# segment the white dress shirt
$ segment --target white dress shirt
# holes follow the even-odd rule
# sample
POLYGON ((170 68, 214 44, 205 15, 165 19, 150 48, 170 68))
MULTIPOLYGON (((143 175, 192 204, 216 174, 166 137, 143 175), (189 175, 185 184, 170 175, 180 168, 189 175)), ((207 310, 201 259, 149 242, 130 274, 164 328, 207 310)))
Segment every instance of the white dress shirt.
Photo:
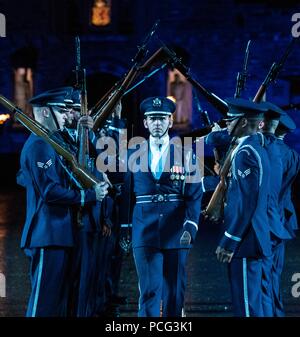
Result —
POLYGON ((150 164, 151 172, 155 174, 156 171, 157 173, 160 157, 162 157, 162 171, 164 167, 168 153, 169 141, 169 136, 167 133, 164 137, 160 138, 155 138, 150 135, 149 143, 150 145, 151 162, 150 164))

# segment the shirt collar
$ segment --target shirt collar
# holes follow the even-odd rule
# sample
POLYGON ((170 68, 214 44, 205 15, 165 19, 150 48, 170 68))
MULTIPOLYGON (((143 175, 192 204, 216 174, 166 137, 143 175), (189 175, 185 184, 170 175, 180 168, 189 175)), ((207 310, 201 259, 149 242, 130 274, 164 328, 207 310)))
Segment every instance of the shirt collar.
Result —
POLYGON ((153 148, 153 147, 156 148, 159 146, 157 145, 162 145, 163 149, 164 148, 169 144, 169 135, 167 134, 161 138, 157 138, 150 135, 150 147, 153 148))

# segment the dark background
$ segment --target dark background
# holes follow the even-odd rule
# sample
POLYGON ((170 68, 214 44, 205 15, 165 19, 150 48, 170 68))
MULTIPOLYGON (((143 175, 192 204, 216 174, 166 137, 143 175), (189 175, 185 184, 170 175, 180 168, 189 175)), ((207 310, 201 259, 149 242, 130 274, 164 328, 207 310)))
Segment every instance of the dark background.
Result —
MULTIPOLYGON (((149 56, 161 46, 160 40, 175 49, 191 69, 192 74, 204 86, 222 98, 234 96, 237 72, 242 70, 245 47, 248 40, 252 40, 250 51, 248 68, 249 72, 245 91, 241 94, 245 98, 253 98, 273 62, 279 60, 292 37, 291 30, 294 23, 290 20, 293 14, 300 11, 300 7, 297 1, 287 0, 282 2, 235 0, 219 1, 163 0, 165 1, 112 0, 111 24, 104 27, 96 27, 90 24, 91 12, 94 0, 49 0, 39 1, 31 0, 26 2, 18 1, 0 1, 0 12, 6 16, 6 38, 0 38, 0 93, 10 99, 14 99, 14 71, 19 67, 30 67, 33 71, 33 95, 60 86, 74 84, 75 54, 74 36, 79 35, 81 40, 81 61, 87 72, 88 103, 91 108, 112 85, 126 73, 132 65, 131 61, 136 53, 137 49, 156 20, 160 19, 158 30, 148 44, 149 56)), ((300 123, 300 48, 297 42, 277 80, 267 90, 267 100, 286 107, 292 104, 298 108, 287 110, 298 126, 300 123)), ((18 168, 19 154, 28 134, 25 129, 12 127, 12 118, 0 126, 0 165, 5 178, 1 180, 0 186, 10 186, 15 184, 15 174, 18 168)), ((129 129, 136 135, 143 135, 142 118, 138 109, 139 103, 147 96, 166 95, 167 73, 166 68, 149 79, 123 99, 123 116, 128 118, 129 129)), ((221 116, 200 94, 201 106, 208 111, 211 120, 219 120, 221 116)), ((300 152, 300 130, 298 129, 287 137, 288 144, 300 152)), ((188 131, 204 126, 200 115, 194 107, 191 124, 187 127, 188 131)), ((212 153, 211 148, 204 148, 208 163, 212 153)), ((1 105, 0 113, 8 113, 1 105)), ((299 198, 296 192, 295 198, 299 198)))

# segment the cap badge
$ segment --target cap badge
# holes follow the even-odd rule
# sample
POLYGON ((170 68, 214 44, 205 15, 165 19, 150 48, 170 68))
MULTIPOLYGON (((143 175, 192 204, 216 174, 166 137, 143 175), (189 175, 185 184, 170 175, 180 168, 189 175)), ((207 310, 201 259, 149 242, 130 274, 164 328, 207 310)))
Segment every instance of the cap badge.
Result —
POLYGON ((158 98, 154 98, 152 104, 153 102, 153 107, 161 107, 162 106, 162 102, 161 99, 158 98))

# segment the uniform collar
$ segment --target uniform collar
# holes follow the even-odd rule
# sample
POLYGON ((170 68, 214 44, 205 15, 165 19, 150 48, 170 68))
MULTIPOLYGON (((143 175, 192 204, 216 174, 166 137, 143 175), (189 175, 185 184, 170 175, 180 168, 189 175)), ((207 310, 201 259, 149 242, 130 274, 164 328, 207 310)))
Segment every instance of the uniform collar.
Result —
POLYGON ((239 145, 243 143, 249 136, 249 135, 245 136, 244 136, 237 139, 237 144, 239 144, 239 145))

